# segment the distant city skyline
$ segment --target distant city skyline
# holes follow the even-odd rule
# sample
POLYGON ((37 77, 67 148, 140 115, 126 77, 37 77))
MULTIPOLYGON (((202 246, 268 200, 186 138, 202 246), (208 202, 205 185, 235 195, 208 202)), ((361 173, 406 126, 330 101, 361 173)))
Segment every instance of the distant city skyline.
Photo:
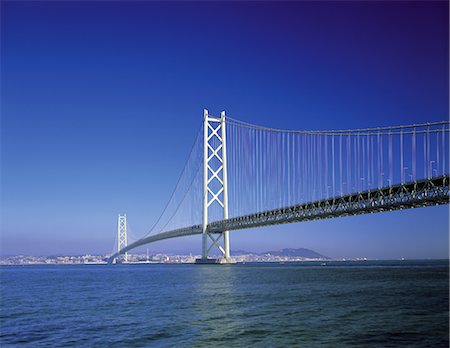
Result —
MULTIPOLYGON (((1 255, 101 254, 113 251, 118 213, 126 213, 132 236, 142 237, 160 214, 177 180, 202 119, 204 107, 217 116, 223 109, 232 117, 255 124, 284 129, 320 130, 373 127, 448 120, 449 67, 448 2, 231 2, 17 2, 1 2, 1 35, 2 103, 1 108, 2 188, 1 255)), ((231 250, 242 249, 259 252, 290 247, 311 249, 333 258, 447 258, 449 250, 449 207, 441 206, 231 232, 231 250)), ((200 235, 150 244, 149 251, 197 254, 201 248, 200 235)))

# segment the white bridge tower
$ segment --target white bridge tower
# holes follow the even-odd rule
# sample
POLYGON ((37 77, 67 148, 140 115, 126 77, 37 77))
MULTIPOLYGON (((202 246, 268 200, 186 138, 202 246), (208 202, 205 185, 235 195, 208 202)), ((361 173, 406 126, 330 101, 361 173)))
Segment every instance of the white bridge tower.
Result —
POLYGON ((222 110, 220 118, 216 118, 209 115, 208 110, 204 109, 204 144, 203 207, 203 223, 202 246, 202 258, 195 261, 198 263, 227 263, 231 262, 230 256, 229 231, 225 231, 218 234, 209 233, 207 229, 208 221, 208 213, 210 208, 213 204, 218 206, 223 212, 223 219, 228 219, 228 191, 227 168, 226 139, 226 133, 225 112, 222 110), (209 254, 214 247, 218 248, 222 255, 221 259, 208 259, 209 254))
MULTIPOLYGON (((126 214, 122 215, 118 214, 118 227, 117 231, 118 235, 117 234, 118 246, 118 260, 120 260, 120 254, 121 250, 127 246, 127 229, 126 214)), ((127 262, 128 260, 127 256, 128 256, 126 251, 123 256, 123 262, 127 262)))

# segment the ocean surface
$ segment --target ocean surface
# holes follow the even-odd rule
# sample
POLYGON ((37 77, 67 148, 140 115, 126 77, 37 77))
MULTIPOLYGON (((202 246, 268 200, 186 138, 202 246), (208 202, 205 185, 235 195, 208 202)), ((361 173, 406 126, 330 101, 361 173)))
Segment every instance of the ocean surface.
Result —
POLYGON ((448 260, 440 261, 394 261, 326 262, 326 266, 319 262, 275 264, 201 265, 153 265, 1 266, 1 319, 0 346, 43 347, 314 347, 449 347, 449 271, 448 260))

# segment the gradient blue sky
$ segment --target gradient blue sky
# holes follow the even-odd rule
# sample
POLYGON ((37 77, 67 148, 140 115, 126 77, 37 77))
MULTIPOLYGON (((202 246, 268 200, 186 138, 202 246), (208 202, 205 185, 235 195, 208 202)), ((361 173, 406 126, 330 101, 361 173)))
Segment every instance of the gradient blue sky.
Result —
MULTIPOLYGON (((145 234, 160 213, 176 182, 203 116, 203 107, 216 114, 224 109, 232 118, 277 128, 320 129, 366 127, 448 119, 448 81, 449 71, 448 2, 239 2, 21 2, 3 1, 1 5, 2 197, 1 254, 111 253, 115 237, 117 213, 126 212, 133 235, 145 234)), ((291 247, 306 247, 332 257, 409 258, 448 258, 448 206, 278 226, 231 233, 231 248, 260 251, 291 247)), ((149 246, 150 252, 200 252, 200 236, 155 243, 149 246)))

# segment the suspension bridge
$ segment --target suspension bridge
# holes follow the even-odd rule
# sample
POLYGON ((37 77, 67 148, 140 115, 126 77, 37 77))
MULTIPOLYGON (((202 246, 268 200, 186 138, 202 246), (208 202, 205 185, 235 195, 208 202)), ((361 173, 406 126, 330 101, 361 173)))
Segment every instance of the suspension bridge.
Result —
POLYGON ((224 111, 217 118, 204 109, 204 121, 198 132, 190 153, 174 190, 161 215, 145 236, 128 245, 126 231, 126 217, 119 214, 117 251, 110 258, 110 262, 126 260, 127 252, 140 246, 161 240, 192 235, 202 235, 202 257, 197 263, 231 263, 229 231, 263 226, 422 207, 449 204, 449 121, 418 124, 360 129, 320 131, 284 130, 264 127, 240 121, 226 116, 224 111), (221 258, 210 258, 213 252, 219 252, 221 258))

